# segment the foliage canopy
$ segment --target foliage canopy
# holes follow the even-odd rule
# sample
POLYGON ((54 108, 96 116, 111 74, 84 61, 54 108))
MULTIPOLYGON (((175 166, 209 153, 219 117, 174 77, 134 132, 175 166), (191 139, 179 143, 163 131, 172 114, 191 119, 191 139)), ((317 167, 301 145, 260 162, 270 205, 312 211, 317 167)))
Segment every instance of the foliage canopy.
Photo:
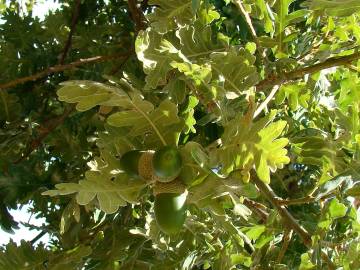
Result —
POLYGON ((2 1, 0 5, 0 223, 2 231, 15 232, 18 225, 8 211, 30 203, 32 214, 47 221, 41 228, 23 223, 30 228, 42 231, 32 242, 12 243, 0 247, 0 269, 134 269, 138 270, 197 269, 301 269, 360 269, 360 214, 357 210, 360 193, 360 51, 360 6, 358 0, 127 0, 88 0, 60 1, 61 7, 41 20, 32 16, 32 8, 36 1, 2 1), (132 178, 121 169, 120 158, 130 150, 155 151, 167 145, 178 148, 183 164, 178 178, 186 187, 186 220, 180 232, 169 236, 161 231, 154 217, 154 183, 132 178), (37 244, 37 240, 46 233, 52 237, 49 243, 37 244))

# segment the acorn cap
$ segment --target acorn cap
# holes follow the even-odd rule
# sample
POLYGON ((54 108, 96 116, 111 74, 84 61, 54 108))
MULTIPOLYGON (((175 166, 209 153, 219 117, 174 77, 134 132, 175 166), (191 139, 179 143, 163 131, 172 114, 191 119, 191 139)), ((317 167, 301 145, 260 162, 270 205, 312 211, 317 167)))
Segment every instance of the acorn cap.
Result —
POLYGON ((138 166, 138 172, 140 177, 147 181, 152 181, 153 179, 153 178, 152 160, 154 153, 155 152, 150 150, 143 153, 142 154, 139 159, 138 166))
POLYGON ((156 183, 153 188, 153 193, 155 196, 162 193, 172 193, 181 194, 185 192, 186 191, 186 187, 179 178, 176 178, 176 179, 170 182, 165 183, 161 182, 156 182, 156 183))

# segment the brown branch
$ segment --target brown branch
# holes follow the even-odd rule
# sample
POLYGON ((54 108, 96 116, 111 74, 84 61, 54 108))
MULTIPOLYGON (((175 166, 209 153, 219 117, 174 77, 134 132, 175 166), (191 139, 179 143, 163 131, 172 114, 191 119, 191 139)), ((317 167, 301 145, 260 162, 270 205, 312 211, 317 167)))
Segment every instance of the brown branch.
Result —
POLYGON ((87 64, 104 62, 113 60, 119 58, 127 57, 128 55, 133 53, 133 49, 124 53, 102 56, 98 56, 84 59, 80 59, 71 63, 62 65, 56 65, 51 67, 32 75, 16 79, 12 81, 0 84, 0 91, 31 81, 35 81, 48 75, 59 72, 75 68, 75 67, 87 64))
POLYGON ((243 202, 245 206, 246 206, 252 209, 260 218, 263 223, 264 223, 267 221, 269 214, 265 209, 267 208, 263 205, 259 203, 254 201, 247 198, 245 198, 243 202))
POLYGON ((128 0, 128 5, 131 17, 135 25, 135 31, 138 32, 146 28, 145 17, 141 9, 139 8, 138 8, 136 0, 128 0))
POLYGON ((72 20, 69 34, 63 51, 62 55, 60 59, 59 64, 64 64, 65 59, 71 47, 72 42, 72 38, 76 28, 76 25, 78 21, 79 13, 81 4, 81 0, 76 0, 75 6, 74 9, 72 16, 72 20))
POLYGON ((21 157, 15 161, 14 160, 14 164, 17 164, 26 159, 33 151, 39 147, 44 139, 53 131, 64 122, 67 117, 74 111, 75 107, 75 105, 71 105, 66 109, 65 110, 63 114, 55 118, 51 119, 47 121, 42 125, 38 128, 38 136, 32 140, 31 141, 29 145, 27 150, 23 153, 21 157))
POLYGON ((141 3, 141 8, 143 12, 147 9, 148 5, 148 1, 150 0, 143 0, 141 3))
POLYGON ((286 206, 292 205, 296 205, 312 203, 315 201, 315 198, 310 196, 306 197, 304 197, 296 199, 289 199, 291 200, 286 199, 278 200, 278 204, 281 205, 288 205, 286 206))
POLYGON ((335 193, 334 195, 335 190, 327 194, 326 194, 320 197, 313 197, 312 195, 308 195, 305 197, 293 199, 278 199, 278 203, 281 205, 287 205, 285 206, 293 205, 297 205, 313 203, 317 201, 323 201, 327 199, 335 196, 335 193))
POLYGON ((291 241, 292 236, 293 234, 293 230, 289 229, 291 230, 285 230, 283 238, 283 243, 279 252, 276 262, 279 264, 280 264, 286 252, 291 241))
POLYGON ((312 243, 311 236, 303 227, 299 225, 292 215, 290 214, 286 208, 278 203, 279 201, 278 196, 273 192, 271 188, 259 179, 256 177, 252 178, 256 185, 259 189, 276 209, 288 227, 292 228, 301 238, 306 246, 311 246, 312 243))
POLYGON ((269 88, 275 85, 279 85, 287 82, 295 80, 300 79, 306 75, 309 74, 315 73, 324 69, 340 66, 346 65, 356 60, 360 59, 360 52, 357 52, 350 55, 338 57, 334 57, 330 58, 323 62, 302 68, 289 72, 284 73, 277 76, 272 75, 259 82, 256 86, 257 90, 261 90, 267 88, 269 88))
MULTIPOLYGON (((282 219, 286 227, 295 231, 299 235, 303 242, 308 248, 312 248, 312 236, 300 225, 298 223, 290 213, 284 206, 279 204, 279 198, 274 192, 269 185, 266 184, 259 179, 257 177, 254 173, 252 179, 258 188, 264 195, 269 202, 275 207, 282 219)), ((325 252, 322 252, 322 257, 327 263, 329 270, 335 270, 336 268, 325 252)))

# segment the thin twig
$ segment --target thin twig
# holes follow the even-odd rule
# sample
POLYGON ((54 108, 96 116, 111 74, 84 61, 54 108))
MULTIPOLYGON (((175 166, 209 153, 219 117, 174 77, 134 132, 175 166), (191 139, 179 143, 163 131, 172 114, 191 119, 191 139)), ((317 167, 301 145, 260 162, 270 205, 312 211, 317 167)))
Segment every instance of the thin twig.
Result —
POLYGON ((60 65, 64 64, 64 62, 69 51, 71 47, 73 34, 74 34, 78 20, 81 3, 81 0, 76 0, 75 6, 74 9, 72 16, 72 20, 70 30, 65 46, 61 57, 59 63, 60 65))
POLYGON ((323 201, 330 198, 335 196, 335 194, 334 194, 336 190, 333 191, 320 197, 313 197, 311 194, 301 198, 291 199, 278 199, 278 203, 281 205, 287 205, 285 206, 294 205, 298 205, 312 203, 319 201, 323 201))
POLYGON ((276 262, 279 264, 280 264, 286 252, 291 241, 292 236, 293 234, 293 230, 289 229, 291 230, 286 229, 284 233, 282 246, 279 252, 276 262))
POLYGON ((48 232, 44 231, 42 231, 31 240, 30 241, 31 245, 33 245, 48 232))
POLYGON ((0 91, 31 81, 35 81, 39 79, 47 76, 51 74, 75 68, 75 67, 87 64, 104 62, 113 60, 119 58, 127 57, 129 54, 133 54, 133 48, 131 50, 124 53, 120 53, 111 55, 101 56, 97 56, 89 58, 84 59, 80 59, 71 63, 62 65, 56 65, 39 72, 32 75, 20 78, 1 84, 0 85, 0 91))
POLYGON ((288 200, 286 199, 278 200, 279 205, 288 205, 286 206, 293 205, 298 205, 312 203, 316 200, 316 198, 309 196, 308 197, 304 197, 296 199, 292 199, 288 200))
POLYGON ((275 85, 272 90, 266 98, 259 106, 254 113, 253 119, 254 118, 255 118, 260 114, 263 109, 265 109, 268 104, 272 99, 275 95, 277 91, 278 91, 280 87, 279 85, 275 85))
POLYGON ((241 0, 235 0, 234 2, 239 9, 250 31, 253 41, 254 41, 261 56, 261 57, 265 57, 265 55, 262 47, 258 39, 254 26, 253 26, 251 18, 248 13, 245 9, 243 5, 241 0))

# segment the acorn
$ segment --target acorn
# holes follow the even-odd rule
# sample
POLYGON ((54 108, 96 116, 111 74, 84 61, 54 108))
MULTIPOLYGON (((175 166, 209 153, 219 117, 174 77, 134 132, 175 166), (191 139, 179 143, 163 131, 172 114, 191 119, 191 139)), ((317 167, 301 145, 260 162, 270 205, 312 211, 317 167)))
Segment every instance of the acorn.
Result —
POLYGON ((139 160, 143 153, 143 151, 137 150, 131 150, 122 155, 120 159, 120 166, 123 171, 131 177, 136 178, 140 177, 139 176, 138 169, 139 164, 139 160))
POLYGON ((176 147, 169 146, 165 146, 157 151, 155 153, 152 160, 153 176, 156 181, 163 182, 168 182, 172 181, 180 174, 182 167, 182 158, 180 153, 176 147))
POLYGON ((186 200, 187 194, 185 186, 180 180, 181 179, 177 179, 169 183, 165 183, 157 182, 154 187, 153 191, 155 196, 154 208, 155 218, 158 225, 161 231, 169 235, 177 233, 182 230, 186 217, 186 200))

